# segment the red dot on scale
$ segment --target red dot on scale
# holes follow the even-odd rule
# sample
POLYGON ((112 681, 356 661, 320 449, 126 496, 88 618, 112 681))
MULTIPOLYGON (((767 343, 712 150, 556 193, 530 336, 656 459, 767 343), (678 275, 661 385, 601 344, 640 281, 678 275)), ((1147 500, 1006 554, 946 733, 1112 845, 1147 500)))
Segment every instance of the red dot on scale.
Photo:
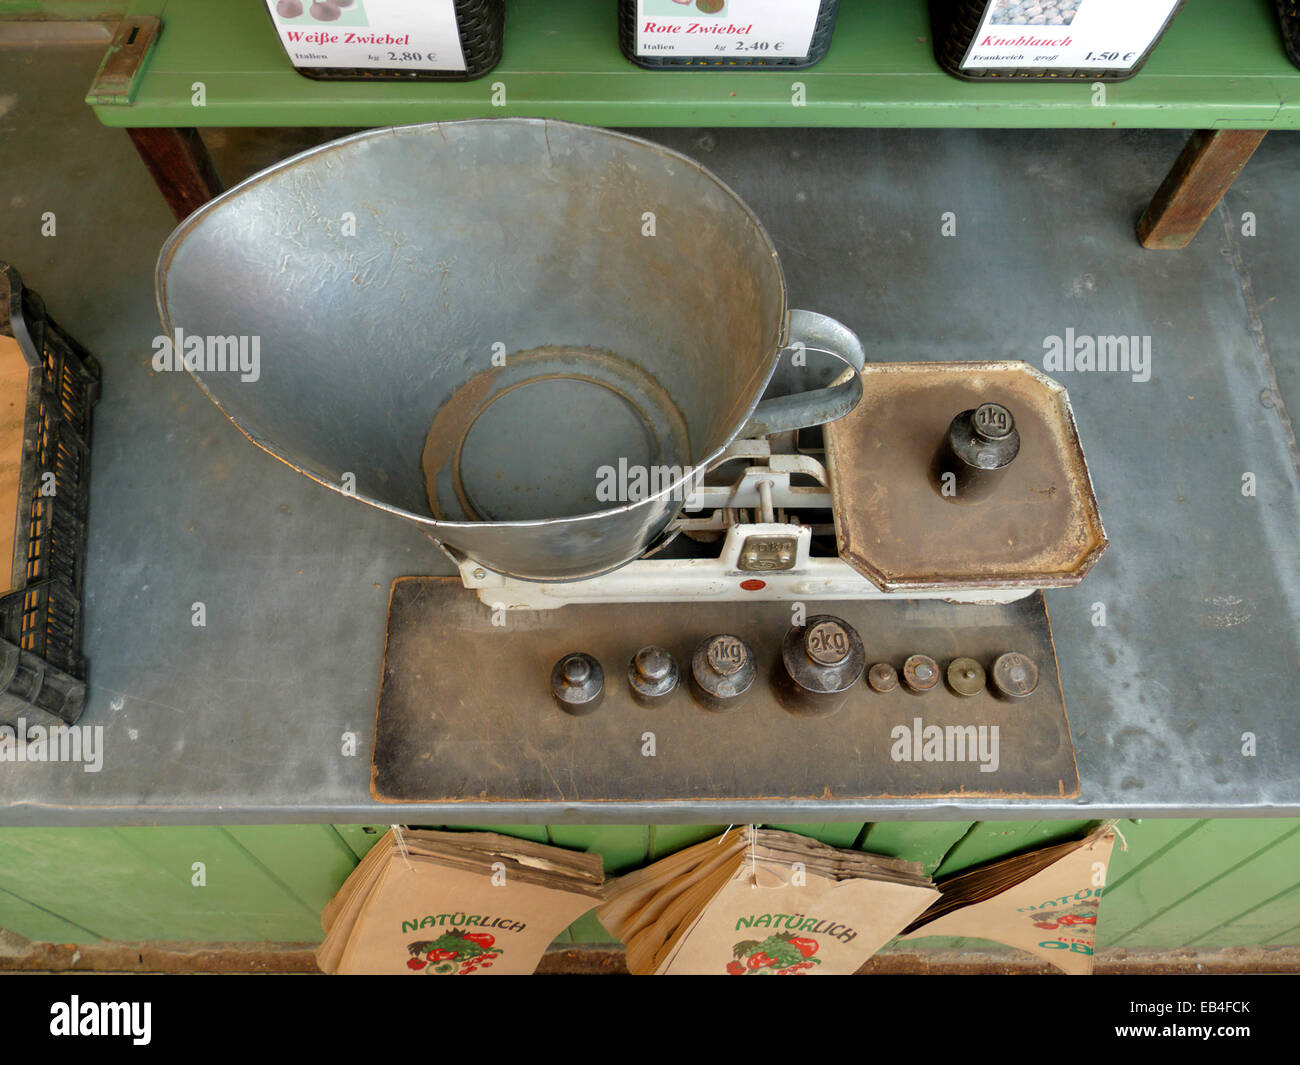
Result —
POLYGON ((766 582, 758 579, 747 579, 740 583, 741 589, 748 591, 757 591, 766 587, 766 582))

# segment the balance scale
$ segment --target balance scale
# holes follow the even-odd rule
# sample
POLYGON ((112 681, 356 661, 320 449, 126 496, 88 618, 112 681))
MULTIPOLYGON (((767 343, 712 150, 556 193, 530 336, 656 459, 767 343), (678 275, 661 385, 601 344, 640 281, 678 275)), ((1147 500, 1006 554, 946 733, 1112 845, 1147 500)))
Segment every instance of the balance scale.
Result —
POLYGON ((797 433, 734 442, 669 529, 643 557, 601 577, 541 584, 505 577, 452 550, 459 577, 403 577, 392 585, 372 770, 372 795, 391 802, 687 803, 940 797, 1074 798, 1080 785, 1043 590, 1078 584, 1108 544, 1067 396, 1063 387, 1024 362, 874 363, 863 370, 864 397, 853 413, 821 428, 821 443, 797 433), (1011 415, 1020 450, 992 472, 973 467, 953 479, 945 441, 986 405, 1011 415))

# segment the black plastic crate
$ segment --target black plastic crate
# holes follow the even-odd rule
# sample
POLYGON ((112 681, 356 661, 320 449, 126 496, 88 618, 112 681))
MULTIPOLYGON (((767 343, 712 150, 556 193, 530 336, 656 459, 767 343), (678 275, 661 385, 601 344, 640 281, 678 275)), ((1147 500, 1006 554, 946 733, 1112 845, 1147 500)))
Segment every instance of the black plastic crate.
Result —
POLYGON ((1059 81, 1123 81, 1135 76, 1141 69, 1183 5, 1184 0, 1177 1, 1161 29, 1132 67, 1125 69, 1104 68, 982 67, 962 69, 962 64, 980 27, 987 9, 994 4, 1006 0, 929 0, 932 36, 936 60, 946 72, 963 80, 974 81, 1013 81, 1036 80, 1059 81))
POLYGON ((1293 65, 1300 67, 1300 0, 1275 0, 1285 51, 1293 65))
POLYGON ((27 392, 11 586, 13 590, 0 598, 0 722, 12 723, 33 707, 71 723, 84 709, 86 666, 81 650, 85 542, 88 512, 91 415, 100 393, 100 369, 95 359, 48 317, 41 297, 24 287, 15 269, 0 261, 0 336, 14 339, 31 369, 27 392))
POLYGON ((840 5, 840 0, 822 0, 815 24, 807 56, 787 57, 757 56, 743 59, 732 56, 637 56, 636 51, 637 0, 619 0, 619 39, 622 52, 631 62, 648 69, 716 69, 739 70, 753 69, 800 70, 809 68, 822 60, 829 50, 840 5))
MULTIPOLYGON (((454 0, 458 32, 466 70, 405 70, 398 68, 318 68, 293 66, 297 72, 307 77, 321 80, 386 81, 468 81, 485 75, 497 66, 502 56, 504 37, 505 0, 454 0)), ((278 41, 280 36, 268 6, 267 11, 278 41)), ((303 7, 309 7, 312 0, 302 0, 303 7)))

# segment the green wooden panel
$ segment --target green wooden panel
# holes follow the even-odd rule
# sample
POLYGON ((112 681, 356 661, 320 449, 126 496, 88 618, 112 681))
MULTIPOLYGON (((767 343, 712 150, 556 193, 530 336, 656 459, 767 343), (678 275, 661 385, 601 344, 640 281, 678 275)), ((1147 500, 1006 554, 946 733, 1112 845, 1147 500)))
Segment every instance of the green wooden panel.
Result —
POLYGON ((1004 857, 1048 844, 1063 841, 1080 835, 1097 822, 1091 821, 1049 821, 1011 822, 992 821, 976 823, 951 849, 933 875, 938 879, 1004 857))
POLYGON ((8 929, 32 941, 62 943, 89 943, 96 942, 101 938, 96 932, 79 926, 36 904, 4 890, 0 890, 0 929, 8 929))
POLYGON ((1192 819, 1148 819, 1140 821, 1120 821, 1117 826, 1117 837, 1109 862, 1106 887, 1108 893, 1114 893, 1152 861, 1157 861, 1164 852, 1206 822, 1192 819))
POLYGON ((1117 836, 1108 867, 1106 893, 1099 915, 1096 943, 1099 949, 1113 946, 1126 929, 1125 916, 1131 906, 1141 905, 1140 897, 1142 890, 1139 879, 1141 871, 1153 862, 1158 862, 1162 853, 1205 822, 1191 819, 1148 819, 1139 821, 1127 820, 1119 822, 1117 836))
MULTIPOLYGON (((1292 885, 1190 940, 1188 946, 1300 946, 1300 924, 1295 924, 1300 918, 1300 885, 1292 885)), ((1290 857, 1290 873, 1283 876, 1295 877, 1296 859, 1293 853, 1290 857)), ((1276 879, 1274 885, 1287 882, 1282 879, 1276 879)), ((1235 910, 1235 904, 1229 911, 1235 910)))
POLYGON ((226 830, 234 841, 256 862, 273 873, 298 902, 311 913, 318 914, 357 864, 357 857, 332 826, 324 825, 284 826, 235 826, 226 830))
POLYGON ((333 827, 340 837, 353 853, 358 861, 365 856, 374 845, 382 838, 388 827, 380 825, 337 825, 333 827))
POLYGON ((1264 820, 1204 821, 1165 848, 1158 861, 1150 862, 1116 889, 1116 897, 1122 899, 1121 917, 1108 927, 1108 944, 1120 946, 1236 945, 1219 938, 1219 930, 1240 915, 1276 898, 1284 887, 1292 886, 1300 869, 1300 826, 1293 821, 1264 820))
POLYGON ((949 852, 973 827, 971 822, 897 823, 878 822, 867 825, 858 845, 860 849, 873 853, 921 863, 926 873, 933 876, 949 852))
MULTIPOLYGON (((215 849, 207 845, 219 829, 188 829, 185 846, 162 865, 126 842, 114 829, 12 829, 0 833, 0 888, 52 909, 67 920, 113 939, 132 940, 193 938, 199 940, 262 939, 265 933, 210 904, 213 898, 190 886, 190 867, 203 849, 213 858, 215 849)), ((219 859, 213 873, 223 872, 219 859)))
MULTIPOLYGON (((0 925, 30 939, 67 942, 156 939, 318 941, 320 909, 387 826, 365 834, 360 826, 261 826, 252 828, 0 829, 0 925), (190 886, 192 862, 207 863, 207 888, 190 886)), ((1100 947, 1300 945, 1300 820, 1202 821, 1161 819, 1119 824, 1129 849, 1115 848, 1098 933, 1100 947)), ((1089 821, 1004 823, 874 823, 857 834, 865 849, 921 861, 945 874, 1031 847, 1080 834, 1089 821)), ((721 833, 726 825, 682 826, 482 826, 602 854, 607 869, 623 871, 721 833)), ((610 941, 591 911, 567 929, 559 942, 597 943, 610 941)), ((973 949, 985 941, 931 938, 899 945, 897 949, 973 949)), ((854 825, 784 825, 785 829, 846 839, 854 825)))
MULTIPOLYGON (((191 827, 134 827, 112 830, 122 843, 147 859, 142 870, 156 879, 179 886, 181 894, 169 896, 186 907, 179 911, 169 908, 160 913, 166 931, 148 938, 182 939, 194 914, 216 925, 247 930, 241 939, 293 941, 318 941, 322 934, 319 923, 319 908, 301 900, 279 875, 254 858, 225 828, 191 827), (193 864, 203 862, 203 886, 195 886, 193 864)), ((334 843, 317 834, 314 826, 270 827, 271 833, 281 835, 286 855, 276 866, 282 870, 297 855, 310 854, 307 860, 324 865, 331 860, 334 843)))
MULTIPOLYGON (((1112 854, 1110 874, 1098 926, 1099 946, 1139 946, 1142 938, 1131 936, 1134 930, 1218 872, 1248 856, 1255 848, 1248 844, 1243 848, 1234 847, 1229 840, 1227 850, 1219 849, 1219 834, 1210 821, 1182 819, 1168 821, 1148 819, 1137 825, 1120 823, 1130 849, 1124 854, 1118 844, 1112 854)), ((1202 930, 1220 922, 1207 920, 1202 930)), ((1234 821, 1221 824, 1236 825, 1244 823, 1234 821)))
MULTIPOLYGON (((1260 945, 1267 946, 1283 946, 1300 945, 1300 922, 1287 928, 1283 932, 1271 935, 1260 945)), ((1284 920, 1288 918, 1293 919, 1296 915, 1295 909, 1291 909, 1283 916, 1284 920)))

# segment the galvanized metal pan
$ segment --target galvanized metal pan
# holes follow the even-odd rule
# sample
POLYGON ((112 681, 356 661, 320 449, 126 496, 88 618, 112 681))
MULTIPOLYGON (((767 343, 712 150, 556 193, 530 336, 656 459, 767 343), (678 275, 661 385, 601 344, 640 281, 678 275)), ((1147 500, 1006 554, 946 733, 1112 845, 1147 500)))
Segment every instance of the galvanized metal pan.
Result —
POLYGON ((736 438, 824 422, 852 410, 863 388, 855 372, 825 389, 759 402, 783 352, 790 343, 831 353, 859 371, 865 359, 856 335, 830 318, 788 309, 785 281, 769 236, 743 200, 696 162, 656 144, 607 130, 545 120, 498 119, 372 130, 322 145, 261 172, 198 210, 179 226, 161 250, 156 277, 158 310, 179 362, 248 439, 314 480, 419 525, 431 539, 500 573, 533 580, 583 579, 612 569, 640 555, 679 512, 692 480, 736 438))

